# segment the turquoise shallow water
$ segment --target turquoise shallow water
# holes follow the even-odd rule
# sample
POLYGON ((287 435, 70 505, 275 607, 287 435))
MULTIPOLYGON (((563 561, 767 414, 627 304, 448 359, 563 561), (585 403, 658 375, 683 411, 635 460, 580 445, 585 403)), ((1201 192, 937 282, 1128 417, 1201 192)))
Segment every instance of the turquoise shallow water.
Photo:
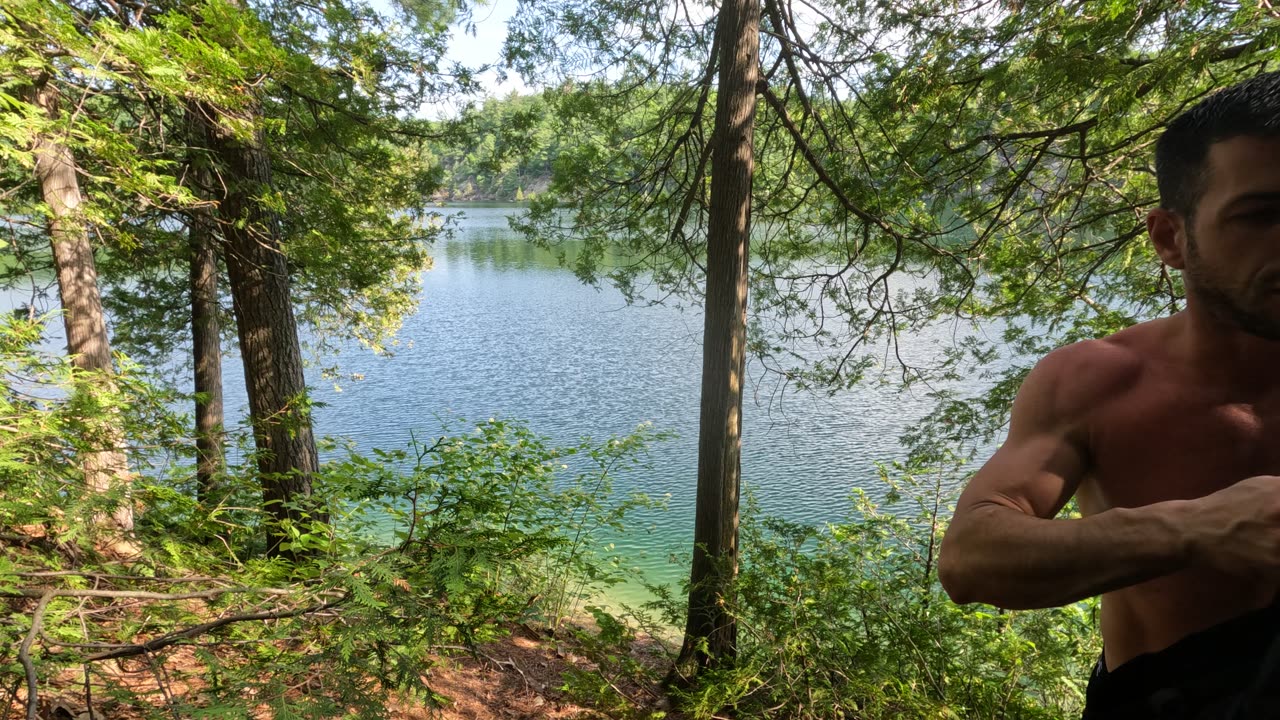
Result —
MULTIPOLYGON (((602 538, 653 581, 677 582, 688 570, 669 561, 670 554, 687 552, 692 540, 702 327, 701 312, 667 307, 627 307, 617 290, 590 288, 508 230, 509 207, 446 208, 445 213, 463 213, 456 235, 436 245, 434 268, 425 275, 420 311, 405 323, 394 358, 375 357, 357 348, 344 351, 338 359, 343 372, 363 375, 363 380, 341 383, 341 391, 317 376, 313 378, 318 434, 351 437, 360 449, 405 447, 412 429, 421 438, 436 436, 442 418, 516 418, 558 442, 628 433, 643 421, 677 436, 654 447, 648 468, 617 476, 616 489, 671 497, 666 510, 641 513, 631 523, 632 532, 602 538)), ((905 427, 932 407, 922 392, 905 394, 871 384, 831 397, 778 391, 774 379, 754 366, 749 369, 743 433, 742 474, 744 489, 755 494, 763 511, 810 524, 839 520, 854 487, 882 497, 875 464, 901 454, 898 437, 905 427)), ((247 411, 238 359, 225 359, 228 423, 247 411)), ((914 357, 933 356, 940 345, 953 342, 955 328, 947 326, 927 335, 903 338, 903 352, 914 357)), ((636 600, 642 596, 634 585, 616 590, 617 599, 636 600)), ((16 304, 21 292, 6 298, 16 304)))

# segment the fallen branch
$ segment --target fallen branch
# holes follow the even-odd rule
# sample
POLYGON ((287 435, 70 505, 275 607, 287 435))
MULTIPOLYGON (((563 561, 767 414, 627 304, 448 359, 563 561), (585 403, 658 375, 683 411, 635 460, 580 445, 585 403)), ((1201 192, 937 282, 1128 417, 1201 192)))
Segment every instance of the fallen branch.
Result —
MULTIPOLYGON (((630 693, 625 692, 607 676, 603 669, 596 667, 596 674, 620 697, 629 702, 635 703, 635 700, 630 693)), ((640 683, 639 687, 655 699, 662 699, 662 695, 640 683)))
POLYGON ((248 614, 230 616, 162 636, 143 643, 123 646, 118 649, 95 654, 85 658, 85 662, 97 662, 152 653, 179 642, 205 634, 234 623, 283 619, 318 613, 340 604, 344 600, 340 599, 318 605, 286 611, 248 614))
POLYGON ((522 669, 510 657, 505 661, 486 656, 492 662, 499 668, 508 666, 515 670, 521 677, 526 692, 531 692, 532 690, 528 677, 522 669))
POLYGON ((213 583, 226 581, 222 578, 201 576, 175 577, 153 577, 104 573, 71 570, 67 571, 54 571, 24 572, 12 573, 17 577, 29 578, 82 577, 96 579, 180 584, 185 583, 208 582, 213 583))
POLYGON ((36 637, 40 634, 43 623, 45 612, 50 602, 55 596, 53 590, 47 590, 42 594, 33 614, 31 627, 19 648, 18 659, 24 668, 27 685, 27 691, 26 714, 27 720, 38 720, 38 677, 34 663, 30 656, 30 651, 36 637))
POLYGON ((192 599, 213 599, 221 595, 231 593, 275 595, 279 596, 295 594, 291 590, 275 588, 229 587, 183 593, 161 593, 145 591, 116 590, 71 589, 20 588, 12 590, 0 591, 0 597, 11 598, 21 597, 28 598, 43 598, 47 593, 54 597, 134 599, 166 601, 172 601, 192 599))

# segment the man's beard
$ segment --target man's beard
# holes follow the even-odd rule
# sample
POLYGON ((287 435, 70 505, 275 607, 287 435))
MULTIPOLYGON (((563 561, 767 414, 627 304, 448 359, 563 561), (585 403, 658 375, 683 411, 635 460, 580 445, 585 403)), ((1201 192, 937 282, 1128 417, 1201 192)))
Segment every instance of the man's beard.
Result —
POLYGON ((1269 341, 1280 341, 1280 317, 1267 315, 1260 306, 1267 301, 1266 291, 1251 293, 1249 288, 1236 288, 1218 278, 1214 272, 1203 263, 1194 237, 1188 237, 1187 262, 1184 271, 1184 281, 1194 292, 1196 298, 1211 316, 1245 333, 1269 341), (1257 295, 1257 302, 1250 303, 1250 295, 1257 295))

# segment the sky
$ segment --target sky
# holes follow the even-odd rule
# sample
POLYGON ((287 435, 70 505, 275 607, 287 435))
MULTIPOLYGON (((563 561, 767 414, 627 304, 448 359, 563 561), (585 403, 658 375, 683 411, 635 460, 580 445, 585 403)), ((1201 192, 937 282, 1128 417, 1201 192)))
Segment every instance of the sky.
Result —
MULTIPOLYGON (((474 7, 475 36, 464 33, 464 28, 455 25, 449 47, 448 58, 471 67, 498 62, 506 35, 506 23, 516 12, 517 0, 491 0, 485 5, 474 7)), ((498 85, 491 72, 485 87, 492 87, 493 94, 506 94, 512 89, 524 90, 525 85, 516 77, 510 77, 506 83, 498 85)))
MULTIPOLYGON (((507 22, 516 12, 518 0, 487 0, 486 4, 473 6, 472 18, 474 26, 474 34, 468 33, 462 24, 455 24, 452 28, 446 59, 470 68, 496 64, 500 61, 502 48, 507 34, 507 22)), ((524 93, 529 92, 528 88, 516 74, 510 73, 504 82, 498 82, 496 71, 489 71, 478 76, 487 94, 493 96, 504 96, 513 91, 524 93)), ((429 104, 420 109, 420 116, 430 118, 445 118, 455 115, 459 109, 457 99, 441 103, 429 104)), ((390 0, 370 0, 372 6, 380 12, 388 16, 394 16, 390 0)))

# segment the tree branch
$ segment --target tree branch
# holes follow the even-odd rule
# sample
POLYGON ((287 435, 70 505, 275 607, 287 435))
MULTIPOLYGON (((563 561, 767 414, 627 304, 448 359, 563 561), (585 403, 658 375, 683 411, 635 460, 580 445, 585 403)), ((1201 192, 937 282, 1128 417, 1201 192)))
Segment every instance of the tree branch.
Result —
POLYGON ((27 686, 26 716, 27 720, 38 720, 38 677, 34 663, 30 656, 30 650, 43 625, 44 617, 48 605, 55 596, 56 591, 46 590, 40 595, 40 599, 32 616, 31 626, 18 651, 18 659, 25 671, 27 686))
POLYGON ((85 658, 85 662, 96 662, 153 653, 178 642, 205 634, 234 623, 243 622, 284 619, 322 612, 343 602, 345 598, 317 605, 286 611, 270 612, 236 615, 205 623, 158 637, 144 643, 125 646, 118 649, 95 654, 85 658))
POLYGON ((281 596, 293 594, 292 591, 276 588, 230 587, 183 593, 170 594, 144 591, 75 589, 50 589, 22 588, 0 592, 0 597, 14 598, 18 597, 33 598, 42 598, 46 595, 54 597, 100 598, 155 600, 162 601, 172 601, 192 599, 211 599, 230 593, 260 594, 281 596))
POLYGON ((761 84, 758 90, 786 128, 808 163, 823 184, 829 188, 845 210, 867 224, 875 226, 893 237, 901 239, 899 233, 878 217, 856 205, 852 201, 833 179, 822 165, 799 130, 789 116, 785 107, 780 100, 767 85, 761 84))

